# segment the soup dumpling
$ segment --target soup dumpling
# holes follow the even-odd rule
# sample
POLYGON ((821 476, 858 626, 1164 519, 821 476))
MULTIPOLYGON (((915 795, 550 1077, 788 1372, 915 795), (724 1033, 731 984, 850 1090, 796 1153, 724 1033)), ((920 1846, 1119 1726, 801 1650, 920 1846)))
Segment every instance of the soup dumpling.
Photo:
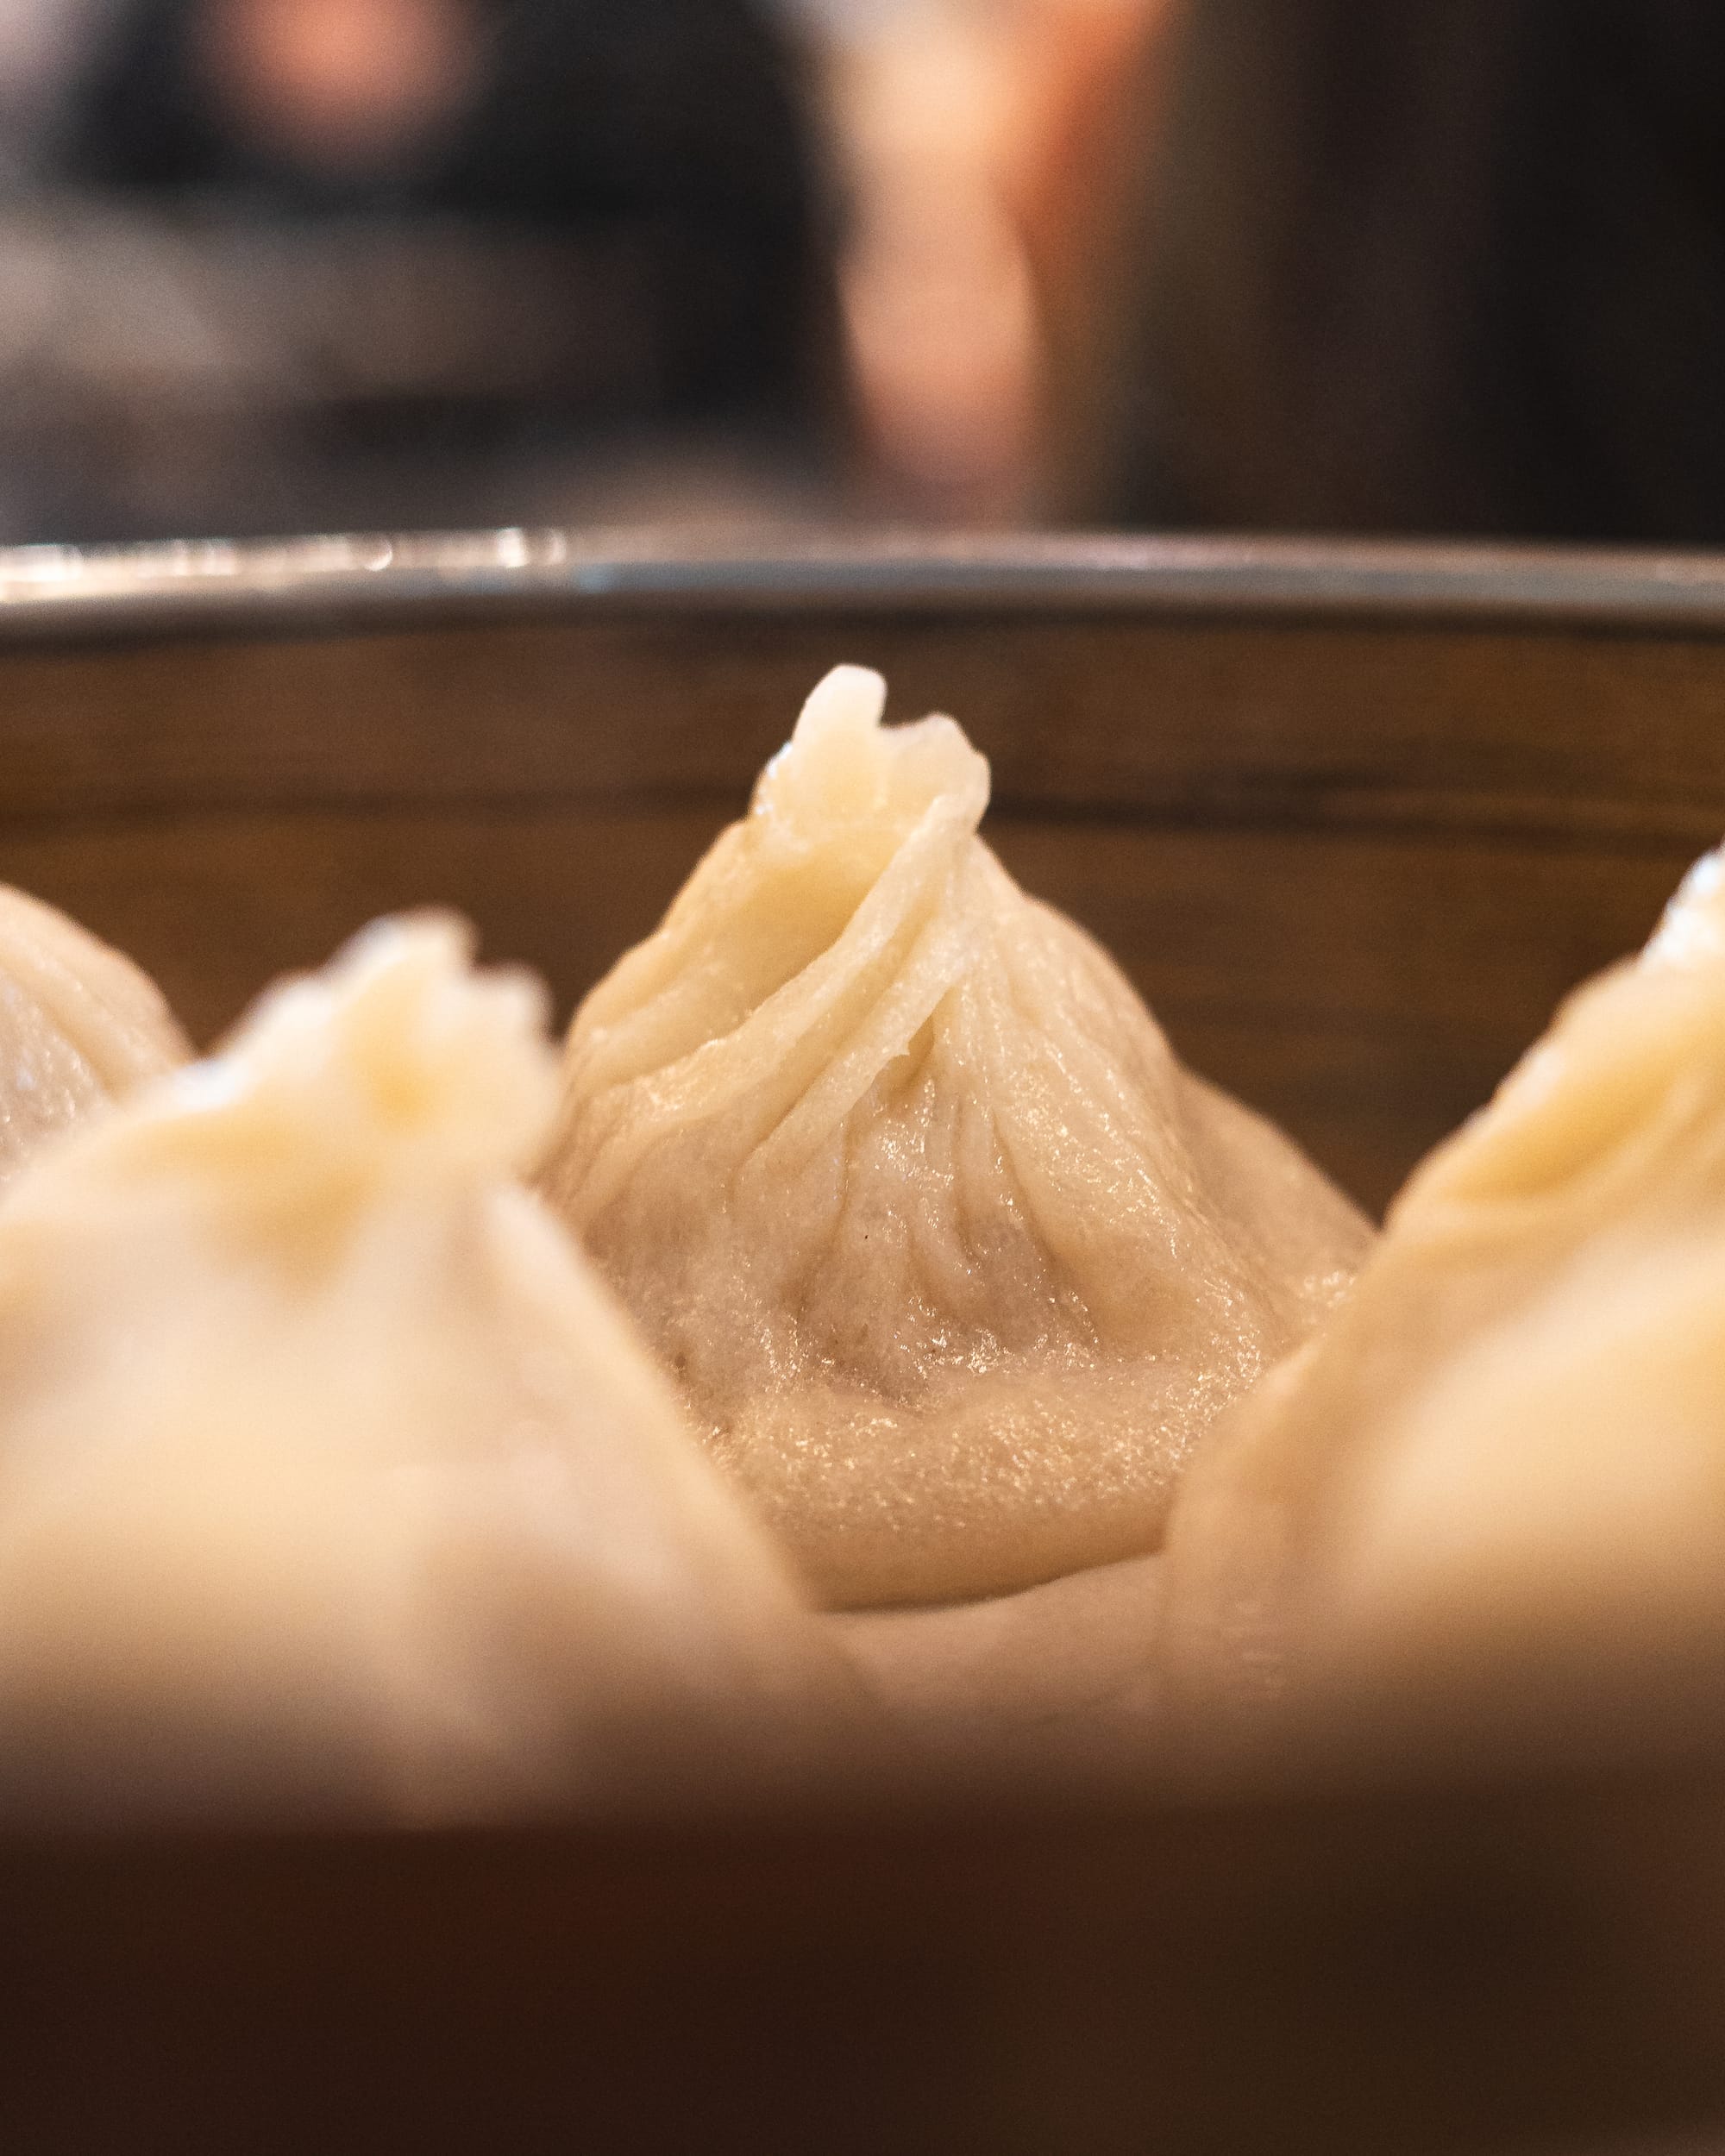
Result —
POLYGON ((847 1686, 775 1551, 706 1457, 626 1320, 558 1226, 509 1173, 541 1141, 555 1083, 538 987, 525 976, 469 975, 459 926, 435 919, 380 924, 319 975, 274 990, 217 1057, 175 1075, 39 1160, 0 1204, 0 1809, 31 1816, 334 1811, 425 1820, 648 1795, 799 1758, 847 1686))
POLYGON ((0 1185, 15 1175, 45 1141, 127 1094, 137 1085, 188 1062, 192 1052, 156 987, 135 965, 53 907, 14 888, 0 886, 0 1185))
POLYGON ((1329 1307, 1369 1240, 1360 1216, 1276 1131, 1182 1069, 1131 985, 1083 931, 1023 893, 975 833, 989 797, 989 767, 950 718, 883 730, 881 678, 845 667, 814 692, 789 745, 764 771, 748 816, 718 839, 653 937, 623 959, 576 1012, 566 1054, 564 1106, 542 1180, 679 1379, 716 1452, 832 1605, 929 1602, 1007 1591, 1155 1546, 1175 1480, 1207 1425, 1329 1307))
POLYGON ((1702 1645, 1725 1675, 1725 856, 1697 864, 1644 953, 1578 990, 1487 1107, 1421 1167, 1392 1209, 1384 1234, 1333 1323, 1238 1409, 1182 1491, 1170 1531, 1165 1595, 1167 1652, 1176 1687, 1198 1720, 1251 1725, 1258 1711, 1313 1695, 1375 1693, 1393 1718, 1421 1717, 1446 1695, 1491 1689, 1559 1713, 1563 1692, 1584 1714, 1608 1674, 1634 1666, 1656 1643, 1702 1645))

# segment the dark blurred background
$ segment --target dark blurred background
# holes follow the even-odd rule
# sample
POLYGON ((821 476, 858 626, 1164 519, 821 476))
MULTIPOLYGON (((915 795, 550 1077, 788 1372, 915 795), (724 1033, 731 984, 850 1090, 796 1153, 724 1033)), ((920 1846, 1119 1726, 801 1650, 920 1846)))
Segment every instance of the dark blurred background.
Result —
POLYGON ((1710 542, 1725 537, 1725 9, 1709 0, 0 0, 0 543, 540 522, 795 529, 855 522, 1185 526, 1710 542))

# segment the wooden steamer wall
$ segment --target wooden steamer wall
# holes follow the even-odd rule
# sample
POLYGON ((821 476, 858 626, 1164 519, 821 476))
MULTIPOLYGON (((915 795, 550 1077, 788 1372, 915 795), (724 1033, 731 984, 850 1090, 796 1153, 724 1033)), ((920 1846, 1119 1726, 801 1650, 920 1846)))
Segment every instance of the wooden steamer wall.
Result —
MULTIPOLYGON (((1725 575, 1707 563, 1132 542, 846 552, 740 566, 507 534, 499 540, 0 562, 0 874, 58 902, 139 957, 205 1038, 281 968, 310 965, 375 912, 433 901, 471 912, 491 956, 537 965, 566 1007, 659 912, 835 659, 882 667, 898 716, 950 710, 994 762, 994 843, 1026 884, 1085 921, 1126 965, 1194 1063, 1286 1124, 1364 1200, 1379 1205, 1417 1155, 1483 1098, 1578 977, 1640 943, 1688 861, 1725 832, 1725 575)), ((1442 1790, 1272 1793, 1206 1804, 1149 1790, 973 1791, 930 1816, 461 1835, 0 1845, 0 2147, 18 2151, 447 2147, 887 2152, 1595 2149, 1725 2119, 1725 1743, 1697 1731, 1694 1755, 1501 1789, 1466 1759, 1442 1790)))

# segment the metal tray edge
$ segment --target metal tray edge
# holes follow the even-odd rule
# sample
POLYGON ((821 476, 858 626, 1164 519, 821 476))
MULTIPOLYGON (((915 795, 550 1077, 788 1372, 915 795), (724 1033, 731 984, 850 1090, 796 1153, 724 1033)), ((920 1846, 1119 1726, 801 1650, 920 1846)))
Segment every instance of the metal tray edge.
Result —
POLYGON ((1244 536, 1123 536, 812 535, 696 544, 674 533, 509 529, 471 533, 316 536, 265 542, 192 541, 97 550, 50 547, 0 549, 0 642, 204 633, 267 635, 431 617, 653 611, 762 614, 1133 614, 1484 628, 1508 626, 1725 636, 1725 555, 1244 536))

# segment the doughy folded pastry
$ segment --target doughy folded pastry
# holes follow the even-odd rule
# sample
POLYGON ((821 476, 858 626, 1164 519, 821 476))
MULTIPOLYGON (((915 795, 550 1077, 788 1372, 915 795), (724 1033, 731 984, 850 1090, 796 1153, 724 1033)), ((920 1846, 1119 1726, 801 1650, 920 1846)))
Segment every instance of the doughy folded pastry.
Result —
POLYGON ((717 841, 654 936, 623 960, 578 1011, 567 1050, 565 1102, 543 1179, 685 1389, 716 1451, 831 1605, 925 1602, 1006 1591, 1155 1546, 1175 1480, 1205 1426, 1328 1308, 1368 1242, 1363 1220, 1279 1132, 1183 1070, 1131 986, 1087 934, 1019 889, 975 832, 988 799, 988 767, 949 718, 882 730, 881 678, 850 667, 828 676, 759 785, 749 816, 717 841))
POLYGON ((1452 1694, 1537 1702, 1538 1715, 1596 1713, 1605 1683, 1647 1664, 1650 1649, 1699 1653, 1725 1678, 1725 866, 1717 854, 1697 864, 1644 954, 1581 989, 1486 1108, 1421 1168, 1392 1210, 1385 1233, 1333 1322, 1232 1415, 1183 1488, 1170 1528, 1164 1585, 1165 1643, 1174 1683, 1200 1720, 1312 1693, 1376 1690, 1395 1714, 1419 1719, 1452 1694))
POLYGON ((556 1082, 536 986, 523 975, 470 976, 459 925, 435 919, 380 925, 319 975, 273 992, 220 1056, 172 1077, 42 1156, 0 1205, 0 1808, 16 1817, 321 1810, 420 1820, 630 1795, 662 1799, 667 1774, 722 1780, 812 1745, 843 1674, 768 1545, 682 1424, 673 1395, 561 1231, 507 1174, 542 1138, 556 1082))
POLYGON ((45 1140, 129 1092, 135 1086, 190 1060, 191 1050, 156 987, 135 965, 52 907, 15 889, 0 886, 0 1185, 10 1179, 45 1140))
POLYGON ((1167 1766, 1162 1675, 1157 1649, 1163 1557, 1158 1552, 1080 1570, 1016 1593, 932 1608, 886 1608, 835 1614, 827 1620, 878 1702, 923 1760, 980 1777, 982 1785, 1026 1787, 1027 1777, 1063 1782, 1125 1773, 1139 1789, 1167 1766))

